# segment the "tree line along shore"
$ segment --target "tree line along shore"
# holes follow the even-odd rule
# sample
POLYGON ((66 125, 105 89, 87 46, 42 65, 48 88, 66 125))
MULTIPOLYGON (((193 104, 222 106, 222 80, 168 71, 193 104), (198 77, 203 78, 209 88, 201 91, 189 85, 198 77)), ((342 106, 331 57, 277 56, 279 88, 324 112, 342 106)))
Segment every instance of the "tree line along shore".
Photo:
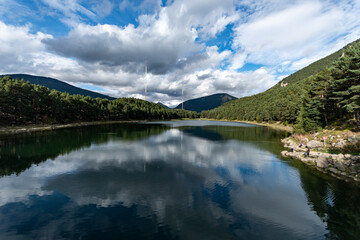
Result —
POLYGON ((196 112, 189 111, 178 109, 168 109, 158 104, 134 98, 119 98, 114 100, 110 100, 101 98, 92 98, 88 96, 76 95, 71 95, 67 93, 49 89, 43 86, 32 84, 23 80, 13 79, 7 76, 0 78, 0 126, 9 126, 38 124, 62 124, 82 122, 102 121, 140 120, 193 118, 197 116, 196 112))

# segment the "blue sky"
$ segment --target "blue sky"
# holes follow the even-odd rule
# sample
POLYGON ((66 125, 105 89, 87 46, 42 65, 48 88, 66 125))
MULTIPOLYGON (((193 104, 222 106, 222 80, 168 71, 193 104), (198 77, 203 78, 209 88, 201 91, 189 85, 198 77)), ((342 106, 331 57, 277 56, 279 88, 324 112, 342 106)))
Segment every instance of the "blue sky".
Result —
POLYGON ((341 0, 296 1, 290 0, 132 0, 0 0, 0 74, 25 73, 53 77, 71 84, 117 97, 132 97, 143 98, 145 77, 144 72, 146 58, 148 62, 148 100, 174 106, 181 101, 181 89, 184 85, 185 100, 216 93, 225 92, 238 97, 251 95, 266 90, 291 73, 337 50, 360 37, 360 2, 341 0))

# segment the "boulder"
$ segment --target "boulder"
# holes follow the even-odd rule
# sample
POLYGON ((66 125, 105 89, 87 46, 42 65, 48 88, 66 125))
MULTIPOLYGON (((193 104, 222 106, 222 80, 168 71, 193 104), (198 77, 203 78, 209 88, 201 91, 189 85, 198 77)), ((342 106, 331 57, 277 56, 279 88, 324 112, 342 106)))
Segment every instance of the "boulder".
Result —
POLYGON ((342 139, 341 139, 336 143, 335 143, 334 147, 339 148, 341 148, 345 146, 346 144, 346 142, 342 139))
POLYGON ((305 163, 309 164, 314 165, 316 164, 315 160, 311 158, 300 157, 300 160, 305 163))
POLYGON ((347 167, 351 166, 352 164, 351 160, 343 160, 343 164, 347 167))
POLYGON ((344 160, 345 156, 344 155, 340 153, 340 155, 339 153, 336 157, 337 160, 342 162, 344 160))
POLYGON ((308 142, 307 145, 307 146, 311 148, 315 148, 323 146, 323 143, 319 141, 313 140, 312 140, 308 142))
POLYGON ((360 156, 353 155, 349 158, 353 161, 356 162, 360 162, 360 156))
POLYGON ((321 154, 317 159, 316 162, 316 166, 320 168, 327 168, 329 166, 329 162, 327 160, 326 156, 321 154))
POLYGON ((356 143, 357 141, 357 140, 355 136, 352 136, 347 139, 350 143, 356 143))
POLYGON ((335 168, 332 167, 328 169, 329 171, 335 174, 339 174, 340 172, 335 168))
POLYGON ((355 166, 356 165, 352 165, 348 167, 350 168, 349 169, 350 173, 354 175, 357 174, 357 170, 355 166))
POLYGON ((284 150, 286 151, 282 151, 281 154, 283 156, 287 156, 288 151, 284 150))
POLYGON ((335 168, 341 171, 345 171, 345 167, 342 162, 338 161, 334 161, 333 165, 334 165, 335 168))
POLYGON ((317 152, 310 152, 310 157, 316 158, 320 156, 321 155, 323 155, 323 153, 317 152))

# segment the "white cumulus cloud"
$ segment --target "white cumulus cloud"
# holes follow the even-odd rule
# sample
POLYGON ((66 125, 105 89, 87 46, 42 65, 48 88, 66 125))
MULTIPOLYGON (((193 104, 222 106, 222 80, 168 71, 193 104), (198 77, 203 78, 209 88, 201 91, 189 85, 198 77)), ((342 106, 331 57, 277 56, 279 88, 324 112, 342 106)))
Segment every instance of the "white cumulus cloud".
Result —
POLYGON ((218 1, 214 0, 178 0, 166 2, 147 0, 136 3, 125 0, 118 3, 109 0, 84 2, 77 0, 40 0, 38 5, 41 16, 56 17, 68 27, 68 32, 60 36, 47 34, 40 30, 35 23, 24 23, 25 16, 29 18, 38 12, 19 3, 6 4, 6 1, 0 1, 0 70, 1 74, 24 73, 53 77, 77 85, 91 84, 103 88, 107 94, 116 97, 143 97, 145 80, 144 71, 146 58, 148 63, 148 101, 160 101, 171 106, 176 106, 181 100, 181 90, 184 86, 186 100, 211 94, 225 92, 238 97, 251 95, 267 89, 285 76, 339 49, 350 42, 360 37, 360 2, 351 0, 330 1, 250 0, 235 1, 231 0, 218 1), (99 23, 97 20, 118 12, 131 11, 137 13, 136 23, 116 24, 99 23), (7 11, 19 9, 16 15, 22 21, 17 24, 9 24, 7 11), (259 69, 252 71, 241 70, 248 63, 259 64, 259 69), (221 35, 226 28, 227 35, 221 35), (224 43, 232 48, 224 48, 224 43))

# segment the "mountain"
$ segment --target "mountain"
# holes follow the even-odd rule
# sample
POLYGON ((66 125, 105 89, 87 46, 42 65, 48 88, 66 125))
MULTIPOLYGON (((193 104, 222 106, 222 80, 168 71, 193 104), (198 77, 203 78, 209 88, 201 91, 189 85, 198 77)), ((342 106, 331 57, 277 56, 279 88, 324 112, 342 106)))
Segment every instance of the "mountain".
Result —
MULTIPOLYGON (((220 94, 215 94, 208 96, 198 98, 185 101, 183 104, 184 109, 198 112, 202 112, 201 111, 213 109, 220 106, 225 103, 233 100, 238 98, 236 98, 226 93, 218 93, 220 94)), ((174 109, 180 109, 182 108, 182 104, 181 103, 174 109)))
POLYGON ((158 104, 168 109, 170 108, 164 104, 160 102, 157 102, 157 104, 158 104))
MULTIPOLYGON (((74 86, 58 80, 56 79, 46 77, 36 76, 25 74, 9 74, 5 76, 10 76, 13 79, 20 79, 18 80, 24 79, 25 81, 29 81, 29 83, 34 84, 45 86, 51 90, 54 89, 61 92, 66 92, 72 95, 77 94, 85 96, 89 96, 93 98, 103 98, 111 100, 114 100, 115 98, 105 95, 91 91, 80 88, 74 86)), ((2 77, 6 75, 2 75, 1 77, 2 77)))
POLYGON ((226 103, 219 107, 209 111, 202 112, 201 117, 210 118, 234 120, 265 121, 279 121, 285 124, 289 123, 296 124, 300 130, 311 131, 339 122, 345 122, 354 118, 359 126, 360 104, 360 84, 359 80, 360 68, 360 39, 353 42, 336 52, 305 67, 284 79, 274 86, 266 91, 252 96, 242 98, 226 103))

